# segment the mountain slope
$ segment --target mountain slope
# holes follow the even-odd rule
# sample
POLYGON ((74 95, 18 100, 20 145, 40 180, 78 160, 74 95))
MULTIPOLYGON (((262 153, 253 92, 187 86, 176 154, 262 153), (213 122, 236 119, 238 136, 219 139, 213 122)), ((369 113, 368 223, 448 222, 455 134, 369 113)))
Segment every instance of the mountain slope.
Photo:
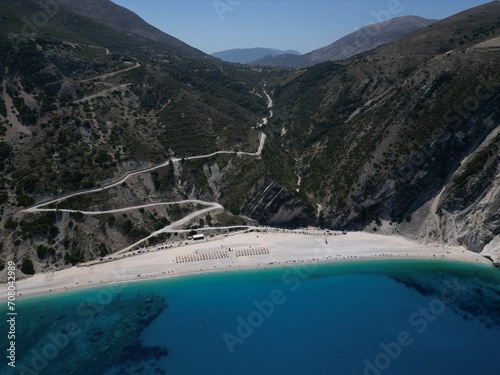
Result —
POLYGON ((439 22, 390 44, 341 64, 329 62, 310 68, 292 81, 274 86, 276 120, 274 133, 299 162, 296 173, 301 177, 301 191, 323 210, 317 214, 319 222, 327 226, 359 228, 403 234, 412 238, 461 244, 474 251, 487 251, 500 232, 500 223, 498 219, 499 181, 498 137, 494 136, 500 127, 500 78, 498 66, 499 49, 496 41, 500 33, 500 2, 493 2, 439 22))
POLYGON ((84 0, 80 1, 62 0, 58 0, 58 3, 71 12, 77 14, 121 33, 129 35, 134 34, 141 37, 162 43, 170 48, 177 49, 185 53, 201 56, 202 52, 197 50, 175 38, 150 25, 134 13, 108 0, 84 0))
POLYGON ((214 53, 211 55, 224 61, 236 63, 246 64, 262 58, 266 56, 277 56, 285 54, 296 55, 300 55, 300 53, 296 51, 291 50, 283 51, 275 49, 267 48, 250 48, 246 49, 232 49, 214 53))
MULTIPOLYGON (((278 145, 266 141, 261 155, 255 154, 262 138, 257 127, 269 113, 267 99, 262 86, 262 78, 249 68, 237 67, 175 44, 168 46, 169 35, 152 39, 136 33, 123 33, 63 7, 33 33, 23 32, 23 20, 44 9, 38 1, 15 2, 0 0, 0 12, 5 15, 0 34, 0 236, 1 240, 0 269, 7 259, 14 259, 23 271, 31 272, 31 267, 21 268, 23 263, 32 264, 35 272, 51 270, 103 256, 131 245, 173 222, 201 210, 198 202, 220 202, 228 211, 217 210, 184 223, 188 228, 206 223, 219 224, 245 223, 251 220, 238 216, 252 195, 265 181, 272 181, 278 189, 288 190, 285 176, 289 174, 289 163, 285 154, 278 162, 278 145), (76 196, 45 208, 53 212, 26 212, 23 208, 63 195, 104 186, 133 171, 142 170, 161 163, 163 167, 136 174, 112 188, 76 196), (95 215, 84 215, 79 211, 99 211, 130 207, 144 207, 95 215), (185 158, 201 155, 213 155, 189 161, 185 158), (167 205, 162 203, 179 201, 186 203, 167 205)), ((267 221, 280 223, 278 206, 275 211, 267 210, 267 221)), ((149 243, 167 239, 161 236, 152 238, 149 243)), ((293 221, 297 215, 286 215, 286 220, 293 221)))
POLYGON ((405 16, 396 18, 380 23, 364 27, 350 34, 327 46, 300 56, 283 55, 277 56, 270 56, 254 61, 253 64, 269 66, 279 66, 301 68, 311 66, 321 62, 342 60, 373 49, 430 25, 437 21, 414 16, 405 16))

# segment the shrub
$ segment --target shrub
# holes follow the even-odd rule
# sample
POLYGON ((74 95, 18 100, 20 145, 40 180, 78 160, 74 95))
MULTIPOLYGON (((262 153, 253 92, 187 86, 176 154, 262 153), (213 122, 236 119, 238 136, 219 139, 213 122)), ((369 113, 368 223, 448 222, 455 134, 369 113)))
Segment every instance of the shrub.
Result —
POLYGON ((22 220, 20 223, 22 234, 25 238, 37 235, 45 235, 52 229, 54 222, 55 224, 56 217, 54 213, 44 213, 35 219, 29 222, 22 220))
POLYGON ((103 257, 109 254, 110 252, 106 245, 103 243, 102 243, 98 246, 99 254, 102 258, 103 257))
POLYGON ((21 266, 20 269, 24 274, 29 275, 34 275, 35 273, 33 263, 29 258, 25 258, 23 261, 21 266))
POLYGON ((80 212, 75 212, 70 215, 77 221, 81 221, 84 218, 84 214, 80 212))
POLYGON ((55 251, 53 248, 49 248, 44 245, 39 245, 37 248, 37 255, 40 260, 45 259, 52 256, 52 257, 55 256, 55 251))
POLYGON ((17 205, 23 207, 27 207, 33 204, 35 200, 34 199, 33 197, 27 194, 24 194, 17 197, 17 205))
POLYGON ((8 200, 8 196, 7 192, 3 191, 0 191, 0 205, 1 205, 7 202, 8 200))
POLYGON ((9 217, 5 223, 4 226, 5 229, 8 229, 13 230, 17 228, 18 224, 18 223, 13 217, 9 217))
POLYGON ((66 264, 72 263, 70 264, 74 266, 76 265, 76 264, 84 262, 84 256, 82 252, 78 250, 77 251, 73 251, 65 254, 65 255, 64 259, 66 264))

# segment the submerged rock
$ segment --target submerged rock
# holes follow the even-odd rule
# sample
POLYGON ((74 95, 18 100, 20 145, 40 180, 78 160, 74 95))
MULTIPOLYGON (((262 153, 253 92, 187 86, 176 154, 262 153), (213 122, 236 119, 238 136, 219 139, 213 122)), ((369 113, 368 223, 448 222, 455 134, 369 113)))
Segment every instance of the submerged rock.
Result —
MULTIPOLYGON (((66 314, 59 317, 57 323, 47 318, 44 324, 28 325, 24 327, 18 327, 23 336, 30 337, 32 341, 26 340, 18 346, 19 365, 36 371, 38 375, 60 373, 76 375, 81 374, 100 374, 115 366, 119 366, 125 363, 127 368, 135 367, 145 360, 155 368, 159 368, 158 361, 169 353, 166 347, 147 347, 142 345, 139 339, 142 333, 168 306, 164 297, 152 294, 143 293, 129 296, 115 295, 107 304, 91 303, 86 302, 95 300, 90 297, 84 300, 74 300, 73 305, 63 306, 66 314), (53 349, 58 351, 53 355, 54 359, 38 358, 39 353, 49 352, 53 349), (125 299, 127 309, 120 309, 125 299), (97 311, 102 312, 98 318, 94 317, 97 311), (58 347, 54 346, 54 340, 58 342, 58 347)), ((36 309, 32 313, 36 320, 36 309)), ((44 314, 49 308, 43 307, 44 314)))

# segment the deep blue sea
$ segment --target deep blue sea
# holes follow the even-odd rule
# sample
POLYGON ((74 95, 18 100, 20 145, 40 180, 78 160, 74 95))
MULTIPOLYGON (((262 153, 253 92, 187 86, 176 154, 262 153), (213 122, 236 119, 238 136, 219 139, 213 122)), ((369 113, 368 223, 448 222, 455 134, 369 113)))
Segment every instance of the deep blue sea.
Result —
MULTIPOLYGON (((3 357, 1 374, 104 374, 108 375, 129 374, 214 375, 224 374, 411 375, 499 375, 500 371, 496 356, 500 343, 500 272, 491 266, 439 261, 389 260, 385 261, 309 265, 254 271, 227 272, 104 286, 55 295, 18 300, 16 323, 16 368, 7 367, 8 358, 3 357)), ((2 343, 6 342, 7 324, 2 322, 2 343)))

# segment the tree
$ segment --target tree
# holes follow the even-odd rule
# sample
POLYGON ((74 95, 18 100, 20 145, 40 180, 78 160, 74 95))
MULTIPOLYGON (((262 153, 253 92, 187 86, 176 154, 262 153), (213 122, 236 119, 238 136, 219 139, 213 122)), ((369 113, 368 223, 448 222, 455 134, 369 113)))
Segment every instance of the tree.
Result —
POLYGON ((0 142, 0 170, 3 170, 4 168, 4 161, 8 159, 9 159, 12 150, 12 146, 4 142, 0 142))
POLYGON ((12 216, 7 219, 7 220, 4 224, 4 228, 9 230, 13 230, 17 228, 18 224, 18 223, 12 216))
POLYGON ((52 247, 50 248, 49 248, 44 245, 39 245, 37 248, 37 254, 38 258, 42 260, 52 256, 53 258, 55 255, 55 251, 52 247))
POLYGON ((34 275, 35 273, 33 263, 29 258, 25 258, 23 261, 20 269, 24 274, 29 275, 34 275))

